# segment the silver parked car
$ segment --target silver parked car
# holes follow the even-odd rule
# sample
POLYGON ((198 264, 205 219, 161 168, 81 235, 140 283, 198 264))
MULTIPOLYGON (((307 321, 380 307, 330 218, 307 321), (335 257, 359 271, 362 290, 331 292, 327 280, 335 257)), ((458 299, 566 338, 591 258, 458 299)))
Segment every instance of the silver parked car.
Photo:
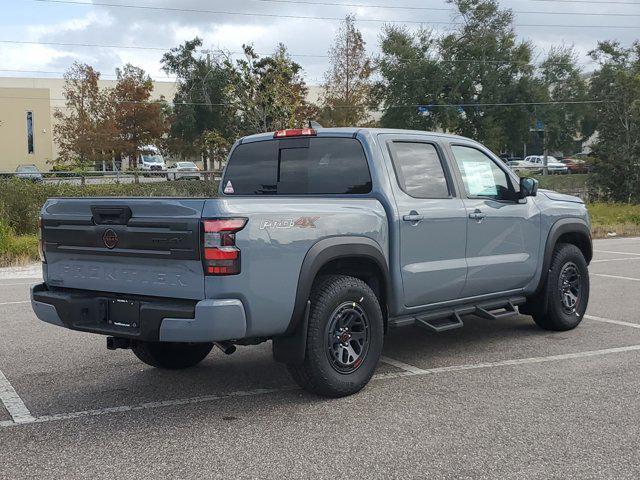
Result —
POLYGON ((27 180, 37 183, 43 183, 43 176, 35 165, 19 165, 16 169, 16 178, 27 180))
POLYGON ((201 178, 199 169, 195 163, 184 161, 180 161, 182 162, 177 162, 169 167, 167 175, 167 180, 179 180, 181 179, 198 180, 201 178))

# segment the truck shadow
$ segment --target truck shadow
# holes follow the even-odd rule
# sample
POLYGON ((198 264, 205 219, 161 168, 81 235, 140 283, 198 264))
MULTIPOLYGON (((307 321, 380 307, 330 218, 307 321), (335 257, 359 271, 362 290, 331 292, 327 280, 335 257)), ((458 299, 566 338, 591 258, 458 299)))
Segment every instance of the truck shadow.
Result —
MULTIPOLYGON (((545 343, 544 338, 550 333, 540 330, 529 317, 520 316, 491 322, 481 319, 473 319, 460 329, 442 333, 434 333, 415 327, 407 327, 391 330, 386 337, 383 355, 423 368, 429 368, 467 363, 488 362, 525 356, 528 351, 540 353, 540 345, 545 343)), ((272 360, 271 344, 268 342, 259 346, 239 347, 235 354, 227 356, 214 349, 207 359, 194 368, 182 371, 163 371, 144 366, 129 378, 143 391, 153 390, 159 393, 175 390, 178 384, 181 396, 195 396, 265 388, 276 389, 294 385, 285 366, 272 360)), ((401 370, 381 361, 377 373, 391 373, 401 370)))
MULTIPOLYGON (((81 364, 88 366, 102 363, 101 368, 89 375, 71 375, 71 372, 49 373, 40 380, 43 390, 36 389, 30 403, 38 414, 106 408, 122 405, 142 405, 146 403, 167 402, 176 404, 209 403, 211 409, 223 408, 224 416, 232 417, 242 415, 234 412, 235 406, 244 405, 242 410, 261 409, 264 402, 271 405, 324 403, 334 401, 311 395, 297 388, 289 375, 285 366, 272 360, 271 342, 256 346, 239 348, 235 354, 227 356, 215 349, 198 367, 180 371, 159 370, 142 364, 129 351, 97 352, 82 359, 81 364), (210 403, 209 400, 228 399, 218 402, 210 403)), ((529 316, 520 316, 507 319, 489 321, 478 318, 465 319, 465 327, 441 333, 435 333, 415 327, 392 329, 386 337, 383 356, 422 369, 493 362, 511 359, 535 357, 581 351, 619 345, 620 337, 601 323, 587 322, 571 332, 552 333, 539 329, 529 316)), ((377 373, 382 374, 402 372, 400 368, 381 361, 377 373)), ((362 393, 368 396, 377 390, 374 383, 362 393)))

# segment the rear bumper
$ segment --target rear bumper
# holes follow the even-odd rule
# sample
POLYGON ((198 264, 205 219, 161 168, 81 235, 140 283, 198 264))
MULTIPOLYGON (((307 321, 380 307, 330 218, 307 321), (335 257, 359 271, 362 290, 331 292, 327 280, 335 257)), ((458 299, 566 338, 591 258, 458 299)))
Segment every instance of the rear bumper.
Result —
POLYGON ((241 301, 236 299, 209 299, 197 301, 121 295, 98 292, 67 289, 49 289, 45 283, 36 285, 31 288, 31 304, 36 315, 41 321, 75 330, 143 341, 182 342, 208 342, 246 338, 246 317, 244 307, 241 301), (112 319, 108 313, 108 302, 114 299, 132 300, 139 303, 139 311, 133 323, 130 319, 112 319), (135 324, 135 327, 114 325, 114 321, 123 324, 135 324))

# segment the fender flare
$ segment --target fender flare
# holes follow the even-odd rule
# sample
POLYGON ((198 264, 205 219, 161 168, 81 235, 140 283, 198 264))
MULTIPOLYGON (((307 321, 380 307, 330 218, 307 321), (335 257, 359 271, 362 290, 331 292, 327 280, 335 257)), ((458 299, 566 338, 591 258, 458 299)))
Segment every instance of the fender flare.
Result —
POLYGON ((309 299, 315 278, 320 270, 331 261, 342 258, 360 258, 372 260, 376 265, 382 274, 384 293, 387 298, 391 293, 389 269, 386 258, 379 244, 368 237, 346 236, 339 236, 322 239, 314 244, 306 254, 301 266, 297 287, 294 307, 288 327, 282 336, 274 337, 273 342, 273 350, 274 358, 278 361, 290 363, 299 363, 303 361, 306 349, 307 326, 310 304, 309 299))
POLYGON ((546 273, 549 270, 554 250, 559 238, 563 235, 569 233, 576 234, 583 237, 586 241, 584 245, 588 245, 588 251, 586 257, 587 264, 591 261, 593 249, 592 245, 590 229, 586 221, 580 218, 564 218, 556 221, 551 227, 546 241, 544 253, 543 264, 538 284, 535 290, 534 294, 540 293, 546 281, 546 273))

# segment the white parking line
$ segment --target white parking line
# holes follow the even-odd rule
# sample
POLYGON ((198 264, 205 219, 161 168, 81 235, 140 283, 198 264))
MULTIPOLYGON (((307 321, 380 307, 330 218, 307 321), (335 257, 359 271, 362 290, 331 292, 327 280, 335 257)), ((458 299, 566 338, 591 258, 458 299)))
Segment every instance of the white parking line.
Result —
POLYGON ((418 374, 423 374, 424 370, 409 364, 384 356, 382 356, 380 360, 383 362, 401 369, 407 372, 418 374))
POLYGON ((617 251, 598 250, 594 250, 594 252, 601 253, 617 254, 624 255, 636 256, 640 256, 640 253, 623 252, 617 251))
POLYGON ((617 279, 633 281, 639 281, 640 283, 640 278, 621 276, 605 274, 593 273, 588 274, 591 276, 597 276, 601 277, 617 279))
POLYGON ((608 262, 617 261, 640 261, 640 257, 636 258, 621 258, 605 259, 593 260, 590 262, 591 264, 596 263, 608 262))
POLYGON ((430 369, 421 370, 421 373, 403 372, 380 374, 373 377, 377 379, 392 378, 396 377, 422 375, 449 372, 453 372, 515 365, 532 364, 597 356, 633 351, 640 351, 640 345, 634 345, 625 347, 618 347, 606 349, 565 354, 556 355, 541 357, 533 357, 492 362, 473 364, 438 367, 430 369))
POLYGON ((588 315, 584 315, 584 318, 595 321, 612 324, 630 327, 632 328, 636 328, 640 329, 640 324, 635 324, 633 323, 610 319, 596 316, 588 315))
POLYGON ((24 403, 6 377, 1 370, 0 373, 0 401, 8 412, 12 418, 13 423, 17 424, 24 423, 33 423, 36 419, 31 414, 24 403))
POLYGON ((23 301, 18 301, 4 302, 0 302, 0 306, 4 305, 21 304, 25 304, 30 303, 30 300, 27 300, 23 301))
MULTIPOLYGON (((47 415, 20 422, 21 425, 33 423, 40 423, 126 412, 138 411, 165 407, 195 404, 208 402, 235 397, 247 397, 295 390, 299 388, 292 385, 270 389, 259 389, 226 393, 154 402, 150 402, 129 406, 121 406, 59 414, 47 415)), ((640 351, 640 345, 629 346, 542 357, 533 357, 475 364, 458 365, 423 369, 399 362, 409 368, 399 372, 374 375, 373 380, 381 380, 413 376, 491 368, 498 367, 541 363, 605 355, 635 351, 640 351)), ((4 421, 0 423, 0 428, 18 425, 18 423, 4 421)))
POLYGON ((0 287, 6 286, 10 286, 27 285, 34 285, 37 283, 33 282, 21 282, 19 283, 0 283, 0 287))

